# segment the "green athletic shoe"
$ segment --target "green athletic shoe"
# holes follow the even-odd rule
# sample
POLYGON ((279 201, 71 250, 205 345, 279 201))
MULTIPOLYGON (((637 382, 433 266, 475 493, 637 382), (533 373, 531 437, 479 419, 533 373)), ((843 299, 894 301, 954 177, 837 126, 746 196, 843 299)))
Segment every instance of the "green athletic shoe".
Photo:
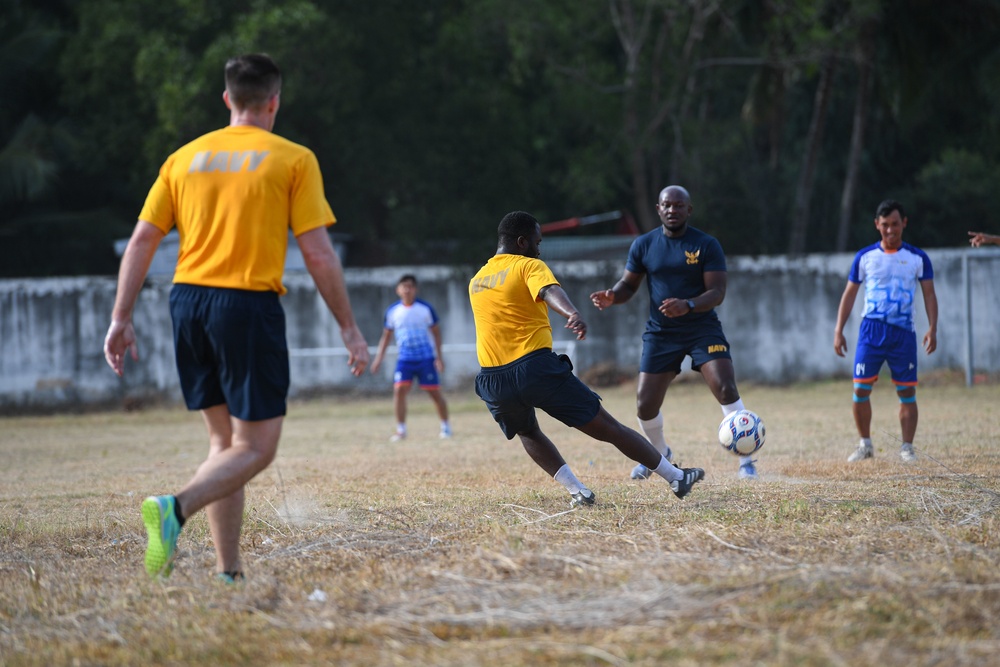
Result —
POLYGON ((241 572, 230 573, 228 572, 220 572, 215 574, 215 579, 219 582, 226 585, 233 585, 245 583, 245 575, 241 572))
POLYGON ((174 496, 151 496, 142 501, 141 512, 149 539, 145 556, 145 568, 150 577, 168 577, 171 573, 176 550, 176 543, 181 528, 176 515, 174 496))

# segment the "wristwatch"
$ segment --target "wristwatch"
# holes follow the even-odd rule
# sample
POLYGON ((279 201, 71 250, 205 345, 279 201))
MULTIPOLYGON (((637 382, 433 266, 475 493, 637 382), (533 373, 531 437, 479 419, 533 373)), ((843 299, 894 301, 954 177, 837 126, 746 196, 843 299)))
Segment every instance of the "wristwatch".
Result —
POLYGON ((695 309, 695 305, 692 299, 687 299, 685 302, 689 309, 689 312, 694 312, 692 311, 695 309))

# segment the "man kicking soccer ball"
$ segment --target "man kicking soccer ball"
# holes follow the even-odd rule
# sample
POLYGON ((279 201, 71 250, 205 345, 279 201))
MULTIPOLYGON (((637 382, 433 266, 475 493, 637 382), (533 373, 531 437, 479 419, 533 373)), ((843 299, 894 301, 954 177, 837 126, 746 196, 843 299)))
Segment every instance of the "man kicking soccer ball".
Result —
POLYGON ((588 327, 546 264, 538 259, 542 234, 537 220, 527 212, 515 211, 504 216, 498 228, 498 251, 470 281, 469 292, 476 327, 477 355, 482 368, 476 379, 476 394, 484 401, 508 440, 517 435, 530 458, 571 493, 571 506, 594 505, 596 495, 579 481, 550 439, 540 429, 535 412, 536 408, 596 439, 611 443, 628 457, 667 480, 676 496, 683 499, 704 476, 702 468, 678 469, 639 434, 621 424, 601 406, 600 398, 573 374, 569 357, 553 353, 549 308, 568 319, 565 326, 583 341, 588 327))

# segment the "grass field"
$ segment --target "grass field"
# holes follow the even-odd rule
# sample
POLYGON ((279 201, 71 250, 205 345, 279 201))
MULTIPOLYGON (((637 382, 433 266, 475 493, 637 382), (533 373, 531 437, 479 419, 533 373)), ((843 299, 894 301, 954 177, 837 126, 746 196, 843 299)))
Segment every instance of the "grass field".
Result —
MULTIPOLYGON (((680 502, 662 480, 628 481, 632 464, 611 447, 543 418, 543 426, 599 501, 595 508, 569 510, 567 493, 532 464, 518 443, 507 443, 471 391, 449 395, 456 436, 440 442, 430 400, 412 395, 409 440, 391 444, 391 399, 328 398, 292 403, 276 463, 250 484, 242 544, 249 581, 229 588, 213 581, 214 555, 203 514, 192 518, 181 535, 179 559, 171 579, 151 582, 142 567, 145 536, 137 509, 144 495, 174 491, 192 475, 208 447, 199 416, 177 409, 4 419, 0 421, 0 665, 651 665, 995 665, 1000 651, 1000 448, 1000 385, 988 384, 969 389, 944 377, 922 382, 916 464, 898 460, 897 401, 887 381, 873 393, 875 459, 851 465, 844 460, 856 444, 848 380, 782 388, 743 386, 746 404, 761 414, 769 428, 756 483, 736 480, 737 459, 713 443, 721 413, 700 380, 672 386, 664 410, 671 442, 683 465, 704 467, 708 478, 680 502)), ((634 384, 600 390, 611 413, 634 425, 634 384)))

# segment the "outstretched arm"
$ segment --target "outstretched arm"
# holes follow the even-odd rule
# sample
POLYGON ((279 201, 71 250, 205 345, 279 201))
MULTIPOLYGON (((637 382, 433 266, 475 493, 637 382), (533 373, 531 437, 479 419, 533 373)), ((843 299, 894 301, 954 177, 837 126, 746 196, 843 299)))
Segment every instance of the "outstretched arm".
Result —
POLYGON ((581 318, 577 309, 561 286, 554 284, 543 287, 538 294, 552 310, 567 318, 566 327, 575 333, 578 340, 582 340, 586 337, 587 325, 581 318))
POLYGON ((843 357, 847 350, 846 340, 843 334, 843 330, 847 320, 852 310, 860 285, 861 284, 848 281, 844 291, 838 308, 837 321, 835 326, 834 343, 834 348, 837 355, 843 357))
POLYGON ((325 227, 320 227, 299 235, 297 239, 306 266, 327 306, 340 326, 342 339, 348 350, 348 363, 354 376, 360 376, 368 365, 370 358, 366 341, 355 321, 344 279, 342 267, 338 256, 335 252, 325 227))
POLYGON ((136 301, 155 253, 164 236, 160 229, 148 222, 139 219, 122 258, 118 280, 117 292, 110 325, 104 343, 104 352, 107 363, 119 377, 123 375, 126 351, 134 361, 138 360, 138 351, 132 316, 136 301))
POLYGON ((925 308, 929 324, 928 329, 923 339, 923 344, 927 354, 933 353, 936 349, 936 333, 938 317, 938 303, 933 283, 933 280, 925 280, 920 282, 924 300, 925 308))
POLYGON ((973 232, 971 231, 967 233, 970 235, 969 242, 974 247, 980 247, 985 244, 989 244, 1000 245, 1000 236, 988 234, 981 232, 973 232))
POLYGON ((635 294, 641 284, 644 274, 635 273, 625 269, 622 277, 612 288, 592 293, 590 296, 593 305, 600 310, 607 308, 615 304, 626 302, 635 294))

